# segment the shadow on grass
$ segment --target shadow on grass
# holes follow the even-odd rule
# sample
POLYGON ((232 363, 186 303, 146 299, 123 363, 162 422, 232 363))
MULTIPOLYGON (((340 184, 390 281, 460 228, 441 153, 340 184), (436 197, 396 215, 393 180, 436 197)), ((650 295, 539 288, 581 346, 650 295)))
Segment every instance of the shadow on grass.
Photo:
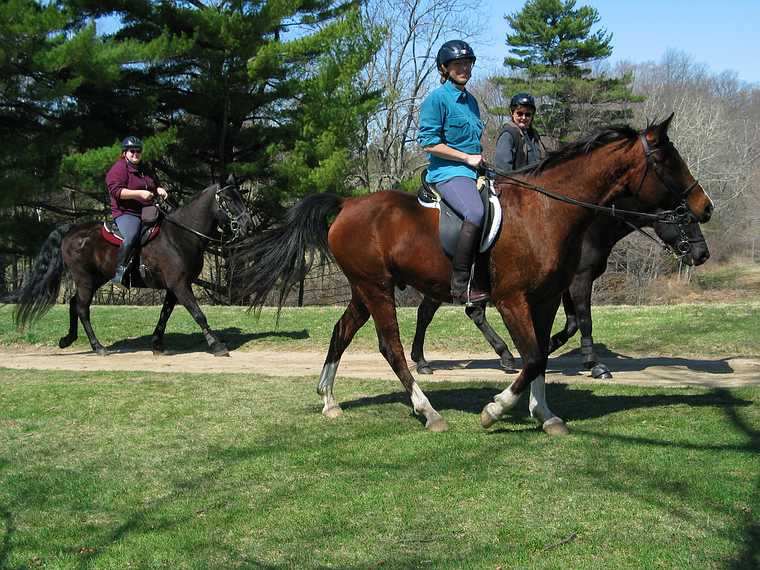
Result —
MULTIPOLYGON (((567 421, 582 420, 604 417, 618 412, 636 409, 686 405, 693 407, 716 407, 720 408, 752 405, 751 401, 737 398, 727 391, 714 391, 697 394, 658 394, 659 388, 650 395, 598 395, 592 390, 560 384, 548 384, 546 388, 546 397, 553 411, 567 421)), ((431 386, 426 392, 431 403, 438 411, 453 410, 479 415, 485 405, 490 402, 497 393, 504 389, 503 385, 479 387, 461 387, 461 385, 443 384, 431 386)), ((341 402, 341 406, 345 409, 400 403, 410 405, 409 395, 402 391, 341 402)), ((528 418, 527 407, 527 396, 524 396, 508 417, 523 420, 528 418)))
MULTIPOLYGON (((220 340, 225 343, 230 350, 236 350, 249 342, 269 338, 284 338, 294 340, 309 339, 309 333, 306 328, 299 331, 264 331, 256 333, 244 333, 237 327, 214 330, 220 340)), ((167 333, 164 337, 164 345, 168 352, 175 353, 182 353, 208 351, 208 346, 201 331, 188 334, 176 333, 167 333)), ((120 340, 107 347, 109 351, 126 353, 140 351, 151 350, 151 335, 144 335, 136 338, 120 340)))

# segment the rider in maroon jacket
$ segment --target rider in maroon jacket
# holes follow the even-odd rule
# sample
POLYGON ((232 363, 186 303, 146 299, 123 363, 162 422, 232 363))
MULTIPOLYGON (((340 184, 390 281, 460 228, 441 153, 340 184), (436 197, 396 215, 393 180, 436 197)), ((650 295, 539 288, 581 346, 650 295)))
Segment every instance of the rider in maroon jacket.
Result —
POLYGON ((168 196, 167 190, 160 186, 156 176, 148 171, 141 163, 143 144, 139 137, 129 136, 123 140, 121 157, 111 168, 106 176, 106 183, 110 197, 112 215, 124 239, 117 253, 117 271, 111 281, 121 285, 128 264, 129 256, 140 234, 141 224, 141 212, 143 207, 152 203, 156 195, 164 199, 168 196))

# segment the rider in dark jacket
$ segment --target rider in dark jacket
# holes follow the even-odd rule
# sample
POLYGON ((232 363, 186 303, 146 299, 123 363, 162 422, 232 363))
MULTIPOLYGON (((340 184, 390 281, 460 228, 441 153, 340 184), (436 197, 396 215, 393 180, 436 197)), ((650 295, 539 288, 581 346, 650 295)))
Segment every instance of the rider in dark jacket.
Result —
POLYGON ((128 265, 129 256, 140 234, 141 224, 141 212, 143 207, 153 202, 156 195, 164 199, 169 195, 159 183, 155 175, 151 173, 141 164, 143 144, 138 137, 130 136, 123 139, 121 156, 106 174, 106 183, 110 197, 112 215, 122 235, 123 239, 117 254, 116 272, 111 282, 121 284, 128 265))
POLYGON ((511 115, 509 120, 502 127, 498 136, 493 164, 498 170, 506 172, 518 169, 535 163, 541 160, 545 154, 545 149, 540 137, 532 125, 535 116, 536 108, 534 97, 527 93, 519 93, 511 99, 510 107, 511 115))

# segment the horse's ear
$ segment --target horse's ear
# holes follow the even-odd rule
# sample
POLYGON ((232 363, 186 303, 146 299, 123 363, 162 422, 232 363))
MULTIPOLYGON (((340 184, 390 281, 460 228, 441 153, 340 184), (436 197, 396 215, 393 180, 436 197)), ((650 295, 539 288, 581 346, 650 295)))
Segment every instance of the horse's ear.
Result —
POLYGON ((230 173, 227 179, 226 184, 228 186, 237 186, 237 183, 235 177, 233 173, 230 173))
POLYGON ((645 134, 647 142, 653 146, 657 146, 659 143, 667 138, 667 132, 670 124, 674 116, 674 111, 665 120, 658 124, 654 124, 647 128, 645 134))

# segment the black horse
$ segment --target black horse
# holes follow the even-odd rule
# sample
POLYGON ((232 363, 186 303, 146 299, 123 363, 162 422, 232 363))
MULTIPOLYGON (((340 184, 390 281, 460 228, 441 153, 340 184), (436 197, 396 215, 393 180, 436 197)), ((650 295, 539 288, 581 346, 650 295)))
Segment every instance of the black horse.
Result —
MULTIPOLYGON (((247 233, 253 224, 236 186, 214 185, 198 193, 186 204, 176 209, 162 220, 159 234, 139 250, 140 263, 152 288, 167 289, 159 321, 153 333, 152 346, 155 355, 164 352, 163 339, 166 324, 177 302, 185 306, 200 327, 213 354, 217 356, 229 355, 227 347, 216 338, 197 302, 191 286, 202 270, 204 252, 218 226, 230 226, 234 239, 247 233)), ((68 334, 60 339, 59 346, 64 349, 77 339, 78 321, 82 322, 93 351, 100 355, 109 354, 96 337, 90 321, 90 305, 96 291, 115 274, 117 247, 101 236, 102 221, 58 226, 47 238, 23 286, 9 297, 8 301, 17 303, 14 314, 17 326, 23 326, 38 319, 47 312, 57 299, 64 270, 68 269, 76 286, 76 293, 70 298, 70 322, 68 334)))
MULTIPOLYGON (((703 264, 710 256, 707 245, 698 223, 684 211, 677 220, 651 222, 645 219, 626 220, 603 215, 596 218, 584 234, 580 259, 570 286, 563 294, 562 300, 566 318, 564 329, 551 337, 550 353, 562 346, 580 329, 583 364, 594 378, 611 378, 612 374, 607 366, 600 361, 594 350, 592 333, 591 300, 593 282, 606 271, 608 259, 614 246, 621 240, 633 232, 651 226, 657 235, 673 253, 687 264, 697 266, 703 264)), ((416 327, 411 354, 419 374, 432 374, 433 370, 424 356, 424 343, 426 331, 441 303, 425 295, 418 309, 416 327)), ((486 319, 485 304, 475 304, 465 308, 466 314, 475 324, 500 358, 500 366, 509 372, 516 372, 514 358, 506 343, 492 328, 486 319)), ((636 208, 629 204, 618 202, 620 208, 636 208)))

